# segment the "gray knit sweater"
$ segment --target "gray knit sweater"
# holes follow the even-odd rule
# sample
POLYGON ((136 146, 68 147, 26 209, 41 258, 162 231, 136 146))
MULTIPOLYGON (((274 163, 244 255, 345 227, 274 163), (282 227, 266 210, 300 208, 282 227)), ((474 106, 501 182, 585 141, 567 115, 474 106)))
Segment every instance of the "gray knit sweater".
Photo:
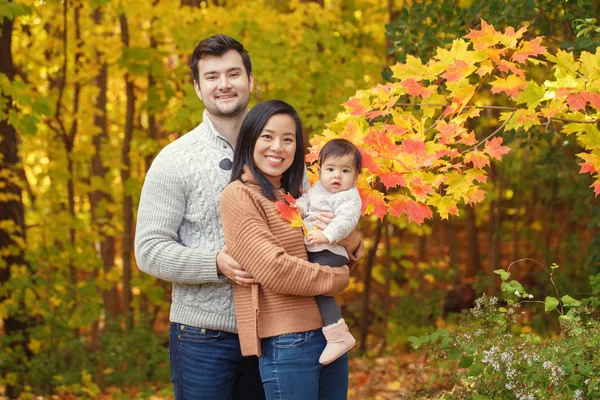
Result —
POLYGON ((216 255, 225 245, 219 211, 220 194, 229 181, 231 171, 220 168, 219 163, 226 158, 233 161, 233 148, 216 130, 205 111, 202 124, 165 147, 156 157, 146 176, 139 205, 135 241, 135 254, 138 267, 143 271, 153 276, 173 283, 170 321, 209 329, 237 332, 231 284, 227 278, 217 274, 216 255))

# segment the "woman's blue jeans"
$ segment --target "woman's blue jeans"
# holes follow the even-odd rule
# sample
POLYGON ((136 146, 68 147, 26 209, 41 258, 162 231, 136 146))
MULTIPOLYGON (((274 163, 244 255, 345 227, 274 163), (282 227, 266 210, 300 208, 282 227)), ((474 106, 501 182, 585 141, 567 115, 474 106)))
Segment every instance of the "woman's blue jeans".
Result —
POLYGON ((176 400, 260 400, 265 399, 258 368, 258 357, 242 357, 238 335, 221 331, 217 331, 172 323, 170 330, 170 341, 169 350, 173 385, 176 400))
POLYGON ((327 366, 319 364, 319 358, 327 343, 321 329, 312 331, 281 335, 269 338, 262 339, 262 355, 259 360, 260 372, 267 400, 347 400, 348 382, 348 358, 346 354, 327 366))

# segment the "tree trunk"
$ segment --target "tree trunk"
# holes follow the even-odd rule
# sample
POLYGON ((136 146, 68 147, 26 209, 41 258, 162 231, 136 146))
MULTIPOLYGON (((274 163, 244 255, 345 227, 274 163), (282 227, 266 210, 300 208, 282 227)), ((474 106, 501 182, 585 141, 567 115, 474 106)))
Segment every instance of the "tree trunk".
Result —
MULTIPOLYGON (((133 326, 133 315, 131 307, 132 299, 131 283, 132 275, 133 221, 133 201, 128 186, 131 173, 131 161, 130 154, 134 120, 135 102, 134 86, 128 72, 125 73, 126 91, 126 108, 125 133, 122 146, 121 157, 121 179, 123 190, 123 202, 122 206, 123 210, 124 230, 122 239, 123 285, 123 295, 124 311, 126 323, 129 328, 133 326)), ((125 14, 121 14, 119 18, 120 22, 122 43, 125 48, 129 46, 129 38, 128 23, 125 14)))
MULTIPOLYGON (((0 258, 0 286, 5 288, 11 277, 11 267, 16 265, 29 267, 24 255, 24 246, 26 238, 24 219, 24 210, 21 187, 15 183, 16 179, 20 174, 17 134, 13 126, 9 124, 7 118, 0 117, 0 170, 9 172, 11 176, 0 174, 0 186, 3 199, 0 203, 0 221, 10 226, 10 230, 0 229, 0 249, 2 249, 2 258, 0 258)), ((3 320, 4 334, 10 339, 9 343, 10 348, 17 352, 22 348, 28 357, 32 356, 26 344, 29 340, 28 331, 29 319, 20 317, 11 314, 3 320)), ((13 79, 13 67, 11 47, 13 20, 3 17, 0 41, 0 74, 5 74, 11 83, 13 79)), ((9 398, 16 398, 18 393, 12 385, 8 384, 5 388, 5 395, 9 398)), ((0 113, 9 113, 12 107, 12 98, 10 94, 4 94, 7 106, 5 110, 0 110, 0 113)), ((9 364, 0 368, 0 375, 4 376, 12 370, 9 364)), ((4 301, 11 294, 1 290, 0 295, 0 302, 4 301)), ((21 305, 19 309, 25 312, 25 306, 21 305)))
POLYGON ((466 277, 473 278, 481 269, 481 260, 478 237, 478 228, 476 224, 476 217, 474 205, 468 205, 465 207, 466 215, 466 232, 469 251, 468 261, 466 273, 466 277))
POLYGON ((364 290, 363 297, 363 303, 360 327, 361 330, 359 351, 364 354, 367 349, 367 343, 368 331, 370 323, 369 318, 369 306, 370 302, 369 299, 371 291, 372 273, 373 266, 375 262, 377 249, 379 243, 381 239, 382 231, 384 220, 377 222, 374 243, 373 241, 373 246, 369 254, 365 268, 364 290))
MULTIPOLYGON (((96 59, 100 69, 99 74, 96 78, 96 84, 99 90, 95 108, 94 124, 98 132, 92 139, 95 150, 91 165, 91 177, 103 181, 109 171, 103 164, 101 147, 103 143, 108 143, 108 121, 106 116, 107 96, 107 66, 102 53, 98 53, 96 59)), ((115 246, 114 237, 104 233, 106 227, 110 226, 113 215, 107 206, 112 202, 111 195, 102 190, 97 189, 89 193, 89 198, 91 207, 92 221, 100 229, 100 239, 95 244, 96 251, 102 260, 104 276, 108 276, 115 266, 115 246)), ((119 311, 119 295, 116 286, 108 289, 102 289, 103 304, 107 315, 111 318, 117 318, 119 311)), ((102 22, 102 12, 99 7, 93 12, 94 23, 99 26, 102 22)))
POLYGON ((385 256, 385 291, 382 303, 383 316, 382 317, 382 332, 383 342, 380 351, 381 355, 387 347, 387 329, 389 318, 391 300, 390 302, 391 292, 390 294, 392 277, 391 266, 391 249, 390 236, 395 226, 387 221, 384 227, 383 226, 384 232, 385 256))

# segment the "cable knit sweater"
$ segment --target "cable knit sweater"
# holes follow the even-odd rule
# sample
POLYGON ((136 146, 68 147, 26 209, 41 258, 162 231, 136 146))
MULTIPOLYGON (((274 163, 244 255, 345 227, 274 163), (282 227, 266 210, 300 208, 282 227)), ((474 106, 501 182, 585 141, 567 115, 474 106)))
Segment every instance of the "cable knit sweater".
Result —
MULTIPOLYGON (((242 178, 244 182, 236 181, 227 186, 221 195, 221 214, 228 251, 259 283, 249 287, 233 284, 234 297, 242 355, 261 355, 260 339, 288 333, 301 332, 322 328, 323 323, 314 295, 334 296, 345 288, 349 281, 348 267, 334 268, 308 262, 301 228, 291 228, 289 222, 281 218, 276 209, 274 202, 264 197, 258 184, 247 169, 242 178)), ((277 189, 280 182, 272 182, 277 189)))
POLYGON ((228 279, 217 274, 216 255, 225 245, 219 212, 219 200, 221 192, 229 182, 231 171, 220 168, 219 163, 226 158, 233 161, 233 148, 216 130, 205 112, 203 122, 193 130, 165 147, 156 157, 146 176, 139 205, 135 241, 135 255, 139 269, 151 275, 173 283, 170 321, 199 327, 236 333, 236 324, 231 284, 228 279))

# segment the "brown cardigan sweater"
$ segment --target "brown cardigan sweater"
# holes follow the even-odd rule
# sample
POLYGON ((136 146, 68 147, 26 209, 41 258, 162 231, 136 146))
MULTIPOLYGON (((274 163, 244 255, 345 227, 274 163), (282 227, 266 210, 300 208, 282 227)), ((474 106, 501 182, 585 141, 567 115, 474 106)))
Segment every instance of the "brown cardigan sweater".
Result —
MULTIPOLYGON (((234 300, 242 355, 261 355, 260 339, 288 333, 303 332, 320 328, 324 325, 314 297, 320 295, 334 296, 343 290, 349 283, 349 271, 347 267, 335 268, 308 262, 301 228, 291 228, 290 223, 280 217, 273 202, 263 195, 260 186, 246 168, 242 181, 231 182, 223 191, 220 202, 220 209, 225 239, 229 254, 260 283, 250 287, 233 284, 234 300)), ((280 182, 272 182, 278 188, 280 182)), ((278 199, 282 200, 281 194, 277 193, 278 199)))

